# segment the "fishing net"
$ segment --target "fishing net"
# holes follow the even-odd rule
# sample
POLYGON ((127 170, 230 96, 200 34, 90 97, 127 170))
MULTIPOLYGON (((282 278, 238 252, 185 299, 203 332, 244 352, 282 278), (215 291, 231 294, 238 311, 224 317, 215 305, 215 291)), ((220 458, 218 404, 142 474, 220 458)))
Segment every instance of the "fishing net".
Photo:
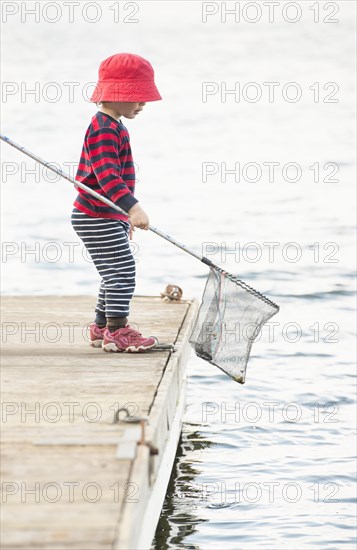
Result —
POLYGON ((198 356, 203 359, 218 367, 236 381, 243 384, 245 380, 246 369, 252 345, 261 328, 272 316, 278 312, 279 307, 267 298, 232 275, 215 266, 210 268, 200 308, 190 339, 190 343, 198 356))

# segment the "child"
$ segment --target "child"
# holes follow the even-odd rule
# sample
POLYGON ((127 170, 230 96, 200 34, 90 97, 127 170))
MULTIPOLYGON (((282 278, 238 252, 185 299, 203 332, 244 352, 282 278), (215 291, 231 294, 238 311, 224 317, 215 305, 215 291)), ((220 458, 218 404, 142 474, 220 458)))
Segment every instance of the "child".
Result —
POLYGON ((155 346, 157 340, 153 337, 145 338, 128 324, 129 306, 135 289, 135 263, 129 245, 129 240, 135 227, 147 230, 149 226, 149 218, 134 197, 135 173, 128 132, 121 120, 121 115, 132 120, 140 113, 147 102, 162 99, 154 83, 154 72, 151 64, 139 56, 125 53, 113 55, 101 63, 99 70, 99 80, 91 99, 101 108, 92 119, 86 133, 76 179, 109 199, 129 214, 129 219, 81 189, 75 201, 72 216, 72 226, 85 245, 102 279, 97 302, 95 322, 90 327, 90 342, 93 347, 102 347, 106 351, 137 352, 144 351, 155 346))

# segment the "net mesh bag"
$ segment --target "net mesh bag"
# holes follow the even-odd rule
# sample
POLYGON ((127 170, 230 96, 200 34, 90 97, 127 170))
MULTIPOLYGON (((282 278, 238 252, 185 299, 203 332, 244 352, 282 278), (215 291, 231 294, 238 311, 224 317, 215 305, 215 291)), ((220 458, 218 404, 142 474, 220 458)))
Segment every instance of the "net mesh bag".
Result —
POLYGON ((245 380, 246 369, 252 345, 261 328, 272 316, 278 312, 279 307, 267 298, 232 275, 219 268, 210 268, 210 273, 207 279, 202 301, 190 339, 190 343, 198 356, 203 359, 218 367, 236 381, 243 384, 245 380))

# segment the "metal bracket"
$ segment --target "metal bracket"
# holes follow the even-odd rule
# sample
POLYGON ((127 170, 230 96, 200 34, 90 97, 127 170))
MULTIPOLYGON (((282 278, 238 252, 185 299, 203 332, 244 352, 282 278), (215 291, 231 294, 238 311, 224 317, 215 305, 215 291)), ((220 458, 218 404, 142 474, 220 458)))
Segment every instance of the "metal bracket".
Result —
MULTIPOLYGON (((150 455, 158 455, 158 449, 154 447, 151 443, 147 443, 145 440, 145 426, 149 418, 145 416, 141 417, 137 416, 132 416, 127 408, 121 406, 116 412, 114 418, 114 423, 119 423, 124 422, 122 423, 140 424, 141 430, 141 435, 139 440, 137 443, 141 445, 147 445, 150 450, 150 455), (121 419, 119 414, 123 412, 127 414, 121 419)), ((120 444, 118 447, 118 455, 120 446, 120 444)))

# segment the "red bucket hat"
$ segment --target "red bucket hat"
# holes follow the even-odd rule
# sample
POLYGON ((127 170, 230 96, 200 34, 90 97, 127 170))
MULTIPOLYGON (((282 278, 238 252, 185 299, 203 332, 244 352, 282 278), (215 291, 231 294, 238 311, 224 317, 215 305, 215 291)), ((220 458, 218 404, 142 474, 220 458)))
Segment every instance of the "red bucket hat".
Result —
POLYGON ((96 103, 104 101, 117 102, 148 102, 162 99, 154 82, 154 71, 150 63, 143 58, 137 55, 125 53, 116 54, 104 60, 99 67, 99 79, 90 101, 96 103))

